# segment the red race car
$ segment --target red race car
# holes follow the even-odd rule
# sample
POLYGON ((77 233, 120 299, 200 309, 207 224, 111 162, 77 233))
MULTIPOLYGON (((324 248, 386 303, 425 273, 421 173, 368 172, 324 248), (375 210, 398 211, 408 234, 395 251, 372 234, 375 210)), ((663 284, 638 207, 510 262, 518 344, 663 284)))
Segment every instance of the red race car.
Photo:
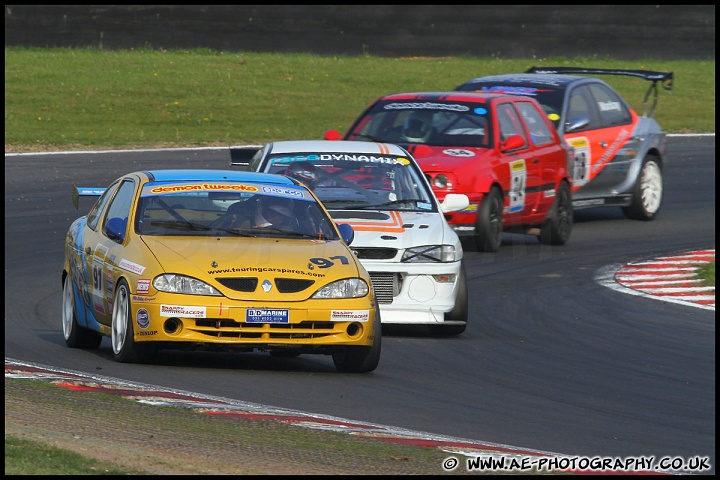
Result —
POLYGON ((377 99, 357 118, 344 137, 334 129, 325 133, 326 140, 356 140, 393 143, 406 147, 414 156, 431 183, 434 192, 440 201, 449 193, 467 194, 471 203, 466 209, 445 214, 449 223, 460 236, 474 235, 477 251, 496 252, 501 244, 503 231, 520 232, 537 236, 541 244, 562 245, 569 240, 573 223, 572 190, 569 168, 574 158, 573 150, 558 133, 538 102, 533 98, 508 95, 461 92, 394 93, 377 99))

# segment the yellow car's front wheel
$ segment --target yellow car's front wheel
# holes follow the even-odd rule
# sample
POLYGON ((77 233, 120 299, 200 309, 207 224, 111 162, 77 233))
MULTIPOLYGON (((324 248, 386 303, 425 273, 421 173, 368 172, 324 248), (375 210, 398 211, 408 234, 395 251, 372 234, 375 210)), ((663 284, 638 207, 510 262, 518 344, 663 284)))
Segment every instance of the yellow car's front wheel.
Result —
POLYGON ((155 359, 157 351, 154 345, 139 345, 135 343, 131 311, 130 296, 130 290, 125 280, 121 279, 117 285, 113 304, 111 341, 115 360, 122 363, 150 363, 155 359))
POLYGON ((373 325, 373 342, 370 347, 364 346, 353 346, 345 347, 343 350, 332 355, 333 361, 337 370, 344 373, 366 373, 374 370, 378 367, 381 351, 381 338, 382 340, 380 310, 376 307, 373 325))

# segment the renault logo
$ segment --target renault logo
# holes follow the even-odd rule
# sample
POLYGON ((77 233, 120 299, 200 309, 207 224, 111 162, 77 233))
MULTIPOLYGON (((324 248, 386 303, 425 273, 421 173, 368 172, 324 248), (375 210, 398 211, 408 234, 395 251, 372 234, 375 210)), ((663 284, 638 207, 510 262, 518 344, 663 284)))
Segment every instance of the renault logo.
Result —
POLYGON ((272 288, 272 284, 269 280, 265 279, 261 285, 263 289, 266 293, 270 291, 272 288))

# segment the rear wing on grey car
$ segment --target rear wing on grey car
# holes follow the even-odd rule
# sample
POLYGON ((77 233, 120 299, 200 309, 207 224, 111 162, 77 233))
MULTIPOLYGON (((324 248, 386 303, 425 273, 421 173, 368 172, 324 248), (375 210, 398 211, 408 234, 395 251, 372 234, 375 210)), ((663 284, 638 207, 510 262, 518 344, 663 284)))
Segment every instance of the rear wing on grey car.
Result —
POLYGON ((673 86, 674 76, 674 72, 663 72, 644 70, 611 69, 591 68, 567 67, 537 67, 533 66, 524 73, 553 74, 575 74, 598 75, 621 75, 638 77, 652 82, 643 100, 643 116, 653 117, 657 106, 658 92, 657 84, 659 82, 665 90, 671 90, 673 86), (648 100, 651 93, 653 93, 653 102, 652 106, 648 111, 648 100))
POLYGON ((253 157, 263 146, 234 146, 230 148, 230 165, 235 166, 248 167, 250 162, 253 157))

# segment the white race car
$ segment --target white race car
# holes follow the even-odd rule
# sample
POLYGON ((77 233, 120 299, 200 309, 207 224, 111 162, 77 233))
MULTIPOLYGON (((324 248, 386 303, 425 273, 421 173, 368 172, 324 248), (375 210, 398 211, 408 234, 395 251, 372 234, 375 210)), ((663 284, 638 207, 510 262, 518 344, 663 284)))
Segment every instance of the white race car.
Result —
MULTIPOLYGON (((444 213, 467 208, 469 201, 466 195, 448 195, 440 205, 417 162, 406 149, 393 144, 353 141, 304 140, 271 142, 262 147, 250 160, 249 169, 254 171, 283 174, 305 183, 324 204, 337 224, 350 223, 355 233, 351 248, 370 274, 384 324, 428 325, 433 333, 457 335, 465 331, 468 318, 468 297, 461 242, 444 217, 444 213)), ((231 160, 231 164, 245 164, 231 160)))

